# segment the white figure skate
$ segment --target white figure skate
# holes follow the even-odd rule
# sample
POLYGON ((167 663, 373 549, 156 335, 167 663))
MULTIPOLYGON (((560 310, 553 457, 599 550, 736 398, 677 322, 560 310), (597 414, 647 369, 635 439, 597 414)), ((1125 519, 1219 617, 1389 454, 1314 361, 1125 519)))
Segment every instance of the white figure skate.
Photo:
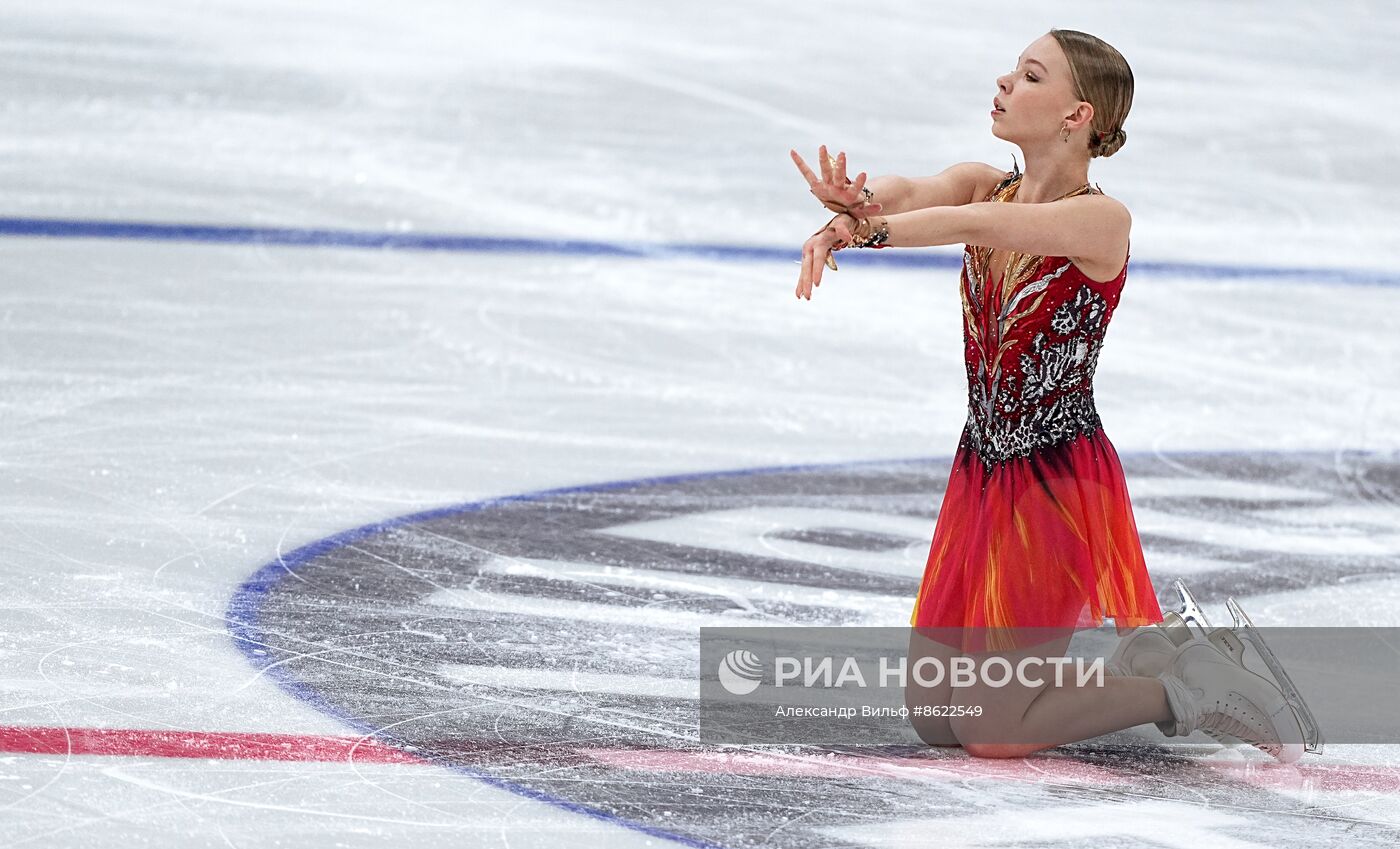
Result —
MULTIPOLYGON (((1316 719, 1276 656, 1265 643, 1261 634, 1233 597, 1227 597, 1226 605, 1234 620, 1231 627, 1212 628, 1203 611, 1182 581, 1178 580, 1173 584, 1181 601, 1180 609, 1165 615, 1162 623, 1137 629, 1124 637, 1106 666, 1108 674, 1156 677, 1169 668, 1174 656, 1191 643, 1211 643, 1245 669, 1274 683, 1282 693, 1303 729, 1305 752, 1321 753, 1324 741, 1316 719)), ((1201 728, 1210 736, 1227 745, 1244 743, 1236 736, 1213 728, 1201 728)))
MULTIPOLYGON (((1105 666, 1108 675, 1127 676, 1157 677, 1169 668, 1174 657, 1181 647, 1193 642, 1205 642, 1210 631, 1210 624, 1202 609, 1182 581, 1176 580, 1173 585, 1180 599, 1180 609, 1166 613, 1162 623, 1140 627, 1122 637, 1116 650, 1105 666)), ((1245 741, 1231 734, 1211 728, 1201 728, 1206 734, 1226 746, 1247 745, 1245 741)))
POLYGON ((1241 660, 1247 648, 1243 640, 1227 628, 1214 631, 1209 640, 1188 642, 1176 652, 1168 669, 1157 676, 1164 684, 1173 719, 1155 723, 1166 736, 1186 736, 1196 730, 1228 734, 1252 744, 1285 764, 1299 760, 1307 745, 1305 729, 1276 678, 1251 671, 1241 660))

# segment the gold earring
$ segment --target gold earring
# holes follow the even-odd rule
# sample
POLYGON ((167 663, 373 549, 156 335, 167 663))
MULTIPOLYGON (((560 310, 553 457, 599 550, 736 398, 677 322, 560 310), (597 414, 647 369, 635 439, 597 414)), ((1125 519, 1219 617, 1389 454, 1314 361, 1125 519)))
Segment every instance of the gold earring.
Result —
POLYGON ((1070 134, 1067 125, 1063 126, 1062 125, 1063 141, 1068 144, 1070 134))

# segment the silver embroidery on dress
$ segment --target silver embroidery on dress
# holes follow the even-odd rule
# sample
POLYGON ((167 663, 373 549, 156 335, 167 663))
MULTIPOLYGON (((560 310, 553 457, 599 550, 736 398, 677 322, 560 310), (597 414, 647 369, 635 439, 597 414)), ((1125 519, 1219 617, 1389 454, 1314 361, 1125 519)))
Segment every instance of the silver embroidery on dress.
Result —
POLYGON ((1056 309, 1050 320, 1050 332, 1037 331, 1014 369, 1003 369, 1001 357, 1015 339, 1010 332, 1018 320, 1036 311, 1051 283, 1071 268, 1070 261, 1019 290, 990 322, 984 321, 981 303, 986 291, 984 274, 970 255, 965 254, 968 284, 964 287, 971 329, 968 341, 977 353, 969 367, 969 413, 965 432, 967 444, 990 466, 1094 431, 1102 425, 1094 404, 1092 381, 1109 314, 1104 298, 1088 285, 1081 284, 1074 294, 1056 309), (1015 312, 1020 303, 1033 298, 1028 308, 1015 312))

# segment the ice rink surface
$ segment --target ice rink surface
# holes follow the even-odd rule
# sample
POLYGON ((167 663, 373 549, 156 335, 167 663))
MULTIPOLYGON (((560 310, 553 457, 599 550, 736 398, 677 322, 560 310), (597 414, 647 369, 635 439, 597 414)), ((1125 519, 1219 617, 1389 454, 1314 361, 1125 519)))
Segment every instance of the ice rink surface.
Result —
POLYGON ((1125 465, 1158 595, 1186 577, 1212 607, 1232 592, 1262 625, 1400 625, 1400 167, 1400 116, 1389 106, 1400 14, 1388 4, 851 4, 78 2, 0 5, 0 245, 7 276, 0 299, 0 846, 698 846, 1193 847, 1392 846, 1400 837, 1400 748, 1338 744, 1289 768, 1237 753, 1082 745, 996 764, 946 752, 707 751, 694 746, 687 699, 664 690, 693 672, 695 627, 708 623, 905 625, 966 406, 954 248, 921 249, 904 268, 845 258, 808 303, 793 298, 799 245, 827 216, 807 192, 787 150, 846 149, 853 169, 921 176, 973 158, 1010 168, 1013 150, 988 130, 995 77, 1050 26, 1087 30, 1115 44, 1133 65, 1137 86, 1126 146, 1089 176, 1133 211, 1133 263, 1098 369, 1097 406, 1125 465))

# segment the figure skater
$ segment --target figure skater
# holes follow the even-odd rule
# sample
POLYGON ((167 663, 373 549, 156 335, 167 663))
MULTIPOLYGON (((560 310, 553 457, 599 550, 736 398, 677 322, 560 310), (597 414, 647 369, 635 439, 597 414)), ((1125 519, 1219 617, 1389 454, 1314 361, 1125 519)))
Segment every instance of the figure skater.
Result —
POLYGON ((1092 380, 1104 336, 1126 280, 1131 220, 1127 207, 1088 182, 1089 160, 1119 151, 1133 94, 1133 72, 1116 48, 1082 31, 1054 29, 1027 46, 1013 71, 998 78, 991 114, 991 134, 1021 148, 1025 171, 966 161, 926 178, 847 176, 845 156, 820 149, 820 178, 794 150, 791 155, 816 197, 837 214, 804 244, 796 295, 807 301, 839 249, 965 244, 959 283, 970 411, 956 452, 913 611, 909 661, 966 655, 978 663, 996 657, 1015 670, 1043 670, 994 687, 989 676, 966 686, 911 683, 906 693, 915 729, 931 745, 960 745, 974 757, 1012 757, 1152 722, 1168 737, 1202 731, 1223 742, 1245 741, 1288 763, 1322 746, 1316 723, 1282 668, 1231 598, 1235 627, 1211 629, 1184 585, 1177 585, 1184 606, 1164 617, 1147 571, 1122 468, 1095 409, 1092 380), (1121 639, 1103 677, 1055 682, 1045 661, 1064 657, 1075 629, 1099 626, 1111 617, 1121 639))

